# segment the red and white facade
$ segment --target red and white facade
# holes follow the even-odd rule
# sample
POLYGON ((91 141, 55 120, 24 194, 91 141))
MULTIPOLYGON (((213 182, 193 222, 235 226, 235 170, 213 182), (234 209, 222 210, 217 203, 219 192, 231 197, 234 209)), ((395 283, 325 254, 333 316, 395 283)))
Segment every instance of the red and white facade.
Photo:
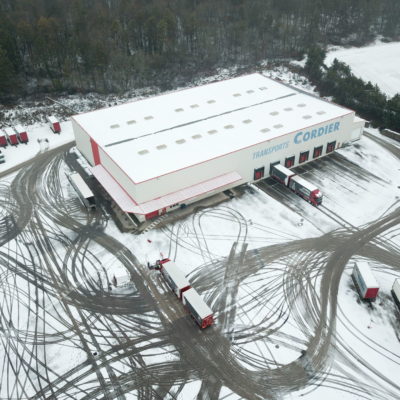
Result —
POLYGON ((258 74, 245 76, 125 104, 72 117, 72 121, 77 147, 92 166, 92 172, 122 210, 134 214, 141 221, 149 219, 238 185, 268 177, 271 164, 278 162, 290 168, 322 156, 352 141, 359 139, 362 133, 364 121, 356 117, 353 111, 303 93, 258 74))

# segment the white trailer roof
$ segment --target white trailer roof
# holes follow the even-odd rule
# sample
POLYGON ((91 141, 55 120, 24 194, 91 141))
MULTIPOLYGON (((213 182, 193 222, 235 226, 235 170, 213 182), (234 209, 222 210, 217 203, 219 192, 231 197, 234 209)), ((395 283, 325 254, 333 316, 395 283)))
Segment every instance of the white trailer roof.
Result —
POLYGON ((4 132, 9 136, 15 135, 15 131, 12 129, 14 128, 8 127, 4 129, 4 132))
POLYGON ((26 129, 20 125, 16 125, 14 128, 15 132, 20 133, 26 132, 26 129))
POLYGON ((183 293, 183 297, 188 301, 202 319, 208 316, 213 314, 213 312, 209 306, 207 305, 203 299, 197 292, 194 288, 191 288, 183 293))
POLYGON ((307 181, 301 177, 296 175, 297 176, 292 177, 291 180, 295 181, 302 185, 304 187, 312 192, 313 191, 318 189, 315 185, 308 181, 307 181))
POLYGON ((305 94, 258 74, 246 76, 189 89, 74 116, 73 120, 102 148, 136 184, 181 169, 260 143, 353 113, 352 111, 305 94))
POLYGON ((368 262, 362 261, 357 261, 356 264, 359 271, 368 289, 369 288, 379 288, 379 286, 373 274, 372 273, 368 262))
POLYGON ((53 123, 57 123, 59 122, 57 118, 54 116, 48 116, 47 118, 50 123, 55 124, 53 123))
POLYGON ((289 169, 280 164, 276 164, 275 166, 274 164, 274 168, 278 170, 287 176, 291 176, 296 174, 295 173, 289 169))
POLYGON ((93 195, 92 191, 90 189, 83 179, 79 173, 72 173, 69 175, 69 179, 74 183, 76 187, 85 198, 92 197, 93 195))
POLYGON ((169 262, 164 263, 162 267, 172 279, 179 289, 181 289, 185 287, 190 286, 190 284, 184 273, 173 261, 169 261, 169 262))

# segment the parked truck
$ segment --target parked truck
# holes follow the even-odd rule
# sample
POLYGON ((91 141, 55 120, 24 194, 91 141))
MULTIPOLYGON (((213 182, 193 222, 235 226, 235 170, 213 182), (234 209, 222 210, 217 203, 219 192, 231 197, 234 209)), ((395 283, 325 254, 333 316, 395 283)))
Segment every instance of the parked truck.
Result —
POLYGON ((184 273, 174 262, 167 258, 158 261, 153 265, 148 264, 149 269, 159 269, 162 275, 171 289, 181 301, 192 317, 202 330, 203 329, 211 325, 214 321, 213 313, 209 306, 204 301, 194 288, 192 288, 184 273))
POLYGON ((14 128, 14 130, 17 136, 18 141, 21 143, 23 143, 27 144, 29 140, 28 138, 28 134, 25 128, 24 128, 20 125, 16 125, 14 128))
POLYGON ((375 300, 378 294, 379 290, 379 286, 371 270, 368 262, 363 261, 359 261, 355 263, 352 273, 352 277, 360 296, 364 300, 375 300))
POLYGON ((160 271, 163 276, 173 292, 174 292, 179 299, 182 299, 182 295, 186 290, 190 289, 191 286, 184 273, 172 260, 161 265, 160 271))
POLYGON ((203 329, 213 324, 213 313, 209 306, 208 306, 194 288, 190 288, 190 289, 184 292, 183 295, 182 301, 184 305, 190 313, 193 318, 202 330, 203 329))
POLYGON ((298 195, 303 198, 307 201, 315 206, 322 204, 322 194, 316 186, 297 175, 294 172, 280 164, 276 164, 271 167, 270 176, 286 186, 298 195))
POLYGON ((400 308, 400 279, 398 278, 394 281, 391 292, 397 306, 400 308))

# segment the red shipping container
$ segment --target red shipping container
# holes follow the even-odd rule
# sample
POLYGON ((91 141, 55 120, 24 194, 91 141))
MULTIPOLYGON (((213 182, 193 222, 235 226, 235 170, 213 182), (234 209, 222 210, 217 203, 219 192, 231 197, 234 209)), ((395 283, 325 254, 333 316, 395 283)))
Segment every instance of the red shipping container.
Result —
POLYGON ((0 146, 2 147, 6 147, 8 145, 6 135, 2 133, 0 133, 0 146))
POLYGON ((59 133, 61 132, 61 128, 60 123, 57 119, 57 118, 53 116, 50 116, 47 118, 50 124, 50 127, 54 133, 59 133))
POLYGON ((16 134, 12 128, 6 128, 5 131, 8 141, 10 145, 17 145, 18 143, 17 135, 16 134))
POLYGON ((17 137, 20 143, 25 143, 25 145, 28 141, 28 134, 26 130, 26 129, 19 125, 15 126, 14 129, 15 133, 16 131, 17 137))

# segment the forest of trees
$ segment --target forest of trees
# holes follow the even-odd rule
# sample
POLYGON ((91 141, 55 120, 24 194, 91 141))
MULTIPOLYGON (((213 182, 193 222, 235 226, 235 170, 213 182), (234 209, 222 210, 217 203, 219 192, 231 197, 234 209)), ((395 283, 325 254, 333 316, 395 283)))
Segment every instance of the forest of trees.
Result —
POLYGON ((400 132, 400 92, 391 98, 389 98, 380 90, 378 86, 364 80, 355 76, 348 65, 335 59, 329 68, 324 63, 326 53, 322 48, 315 47, 310 49, 307 54, 307 61, 305 65, 304 72, 316 86, 321 96, 327 96, 332 97, 334 102, 355 110, 357 114, 369 121, 375 126, 388 128, 400 132))
POLYGON ((315 45, 340 44, 362 45, 379 34, 390 40, 400 37, 400 0, 0 0, 0 100, 28 93, 58 91, 85 91, 114 92, 145 85, 156 85, 166 88, 174 86, 174 81, 206 73, 216 67, 239 65, 248 66, 263 59, 275 60, 298 57, 315 45))

